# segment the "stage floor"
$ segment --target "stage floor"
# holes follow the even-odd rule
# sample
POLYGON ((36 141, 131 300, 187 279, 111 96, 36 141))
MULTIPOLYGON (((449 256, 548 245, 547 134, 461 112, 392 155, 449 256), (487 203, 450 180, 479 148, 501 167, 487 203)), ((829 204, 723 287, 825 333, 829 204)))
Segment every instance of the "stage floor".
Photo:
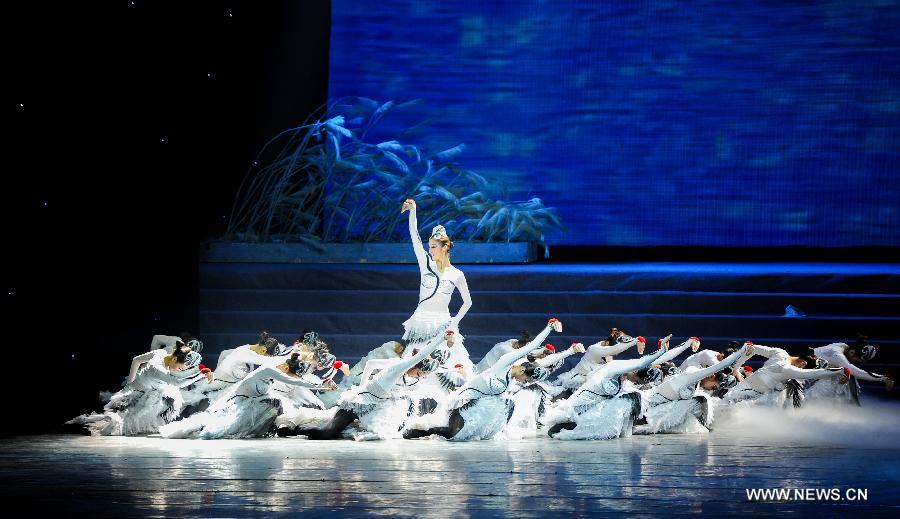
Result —
POLYGON ((805 409, 789 416, 780 411, 743 417, 706 435, 653 435, 594 442, 565 442, 547 439, 455 443, 437 440, 354 442, 348 440, 316 443, 300 439, 222 440, 215 441, 112 437, 42 436, 9 438, 0 440, 0 493, 6 506, 26 507, 18 516, 55 514, 101 517, 223 517, 312 515, 316 516, 495 517, 539 517, 564 513, 572 516, 617 514, 678 516, 692 514, 789 513, 837 515, 846 513, 896 516, 900 508, 900 416, 896 404, 880 403, 863 408, 805 409), (750 502, 747 489, 835 489, 840 500, 807 500, 750 502), (856 490, 867 492, 867 500, 857 499, 856 490))

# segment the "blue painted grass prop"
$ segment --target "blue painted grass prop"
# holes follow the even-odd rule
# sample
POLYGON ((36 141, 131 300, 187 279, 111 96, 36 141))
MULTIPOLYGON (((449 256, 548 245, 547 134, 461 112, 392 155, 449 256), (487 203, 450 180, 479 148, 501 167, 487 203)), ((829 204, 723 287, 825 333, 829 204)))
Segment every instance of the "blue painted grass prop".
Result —
MULTIPOLYGON (((539 198, 515 202, 496 200, 497 188, 486 179, 454 162, 465 149, 464 143, 430 155, 421 147, 393 139, 373 144, 365 140, 373 128, 392 111, 413 105, 418 101, 381 103, 365 98, 344 98, 318 108, 301 126, 282 131, 263 146, 240 185, 224 239, 251 242, 302 242, 318 248, 326 242, 405 242, 405 226, 398 214, 401 201, 412 196, 423 209, 420 228, 427 230, 440 223, 449 229, 453 236, 472 242, 534 241, 544 244, 544 233, 551 229, 565 230, 554 208, 545 207, 539 198)), ((420 123, 399 133, 397 139, 420 132, 425 123, 420 123)))

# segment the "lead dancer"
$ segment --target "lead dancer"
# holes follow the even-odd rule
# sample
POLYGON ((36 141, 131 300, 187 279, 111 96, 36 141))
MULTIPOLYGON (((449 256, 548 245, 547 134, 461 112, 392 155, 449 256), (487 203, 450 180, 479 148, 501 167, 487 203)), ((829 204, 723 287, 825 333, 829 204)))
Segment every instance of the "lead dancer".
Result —
POLYGON ((401 209, 401 213, 409 211, 409 231, 420 272, 420 289, 418 306, 412 316, 403 323, 405 331, 403 338, 407 344, 402 357, 407 359, 413 355, 413 351, 423 349, 432 339, 444 335, 447 331, 455 333, 455 343, 446 362, 450 365, 462 364, 466 373, 474 373, 474 367, 463 344, 463 337, 459 332, 459 324, 472 304, 464 273, 450 263, 450 251, 454 245, 442 225, 435 226, 428 241, 429 255, 425 252, 417 226, 416 202, 410 198, 405 201, 401 209), (459 290, 463 303, 456 315, 450 317, 449 304, 455 288, 459 290))

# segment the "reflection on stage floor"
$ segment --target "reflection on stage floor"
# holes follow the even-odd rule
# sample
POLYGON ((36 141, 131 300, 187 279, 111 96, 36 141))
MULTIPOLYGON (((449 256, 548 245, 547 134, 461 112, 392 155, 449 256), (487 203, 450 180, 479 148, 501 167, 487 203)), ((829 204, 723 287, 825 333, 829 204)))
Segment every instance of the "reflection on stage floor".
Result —
POLYGON ((865 408, 842 406, 808 407, 792 412, 776 409, 735 414, 707 435, 651 435, 592 442, 539 439, 458 443, 432 439, 359 442, 350 441, 314 442, 298 438, 243 440, 171 440, 154 437, 92 437, 51 435, 0 439, 0 490, 7 505, 20 508, 20 517, 61 513, 68 517, 292 516, 302 513, 315 516, 488 517, 535 517, 563 513, 575 516, 618 513, 675 516, 700 513, 798 513, 895 515, 900 505, 900 414, 895 403, 869 401, 865 408), (789 500, 747 496, 756 489, 787 489, 789 500))

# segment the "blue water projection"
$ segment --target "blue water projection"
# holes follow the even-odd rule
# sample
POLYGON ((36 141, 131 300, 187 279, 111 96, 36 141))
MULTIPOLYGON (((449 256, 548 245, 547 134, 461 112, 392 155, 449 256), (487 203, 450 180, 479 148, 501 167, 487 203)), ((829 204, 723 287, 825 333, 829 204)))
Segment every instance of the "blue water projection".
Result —
POLYGON ((459 162, 491 179, 512 200, 536 196, 559 210, 569 230, 546 237, 551 244, 590 245, 807 246, 900 245, 900 30, 900 2, 868 0, 808 2, 674 2, 515 1, 333 0, 329 96, 359 95, 380 100, 423 99, 423 104, 405 112, 403 124, 433 120, 425 133, 405 139, 438 150, 463 142, 468 146, 459 162))

